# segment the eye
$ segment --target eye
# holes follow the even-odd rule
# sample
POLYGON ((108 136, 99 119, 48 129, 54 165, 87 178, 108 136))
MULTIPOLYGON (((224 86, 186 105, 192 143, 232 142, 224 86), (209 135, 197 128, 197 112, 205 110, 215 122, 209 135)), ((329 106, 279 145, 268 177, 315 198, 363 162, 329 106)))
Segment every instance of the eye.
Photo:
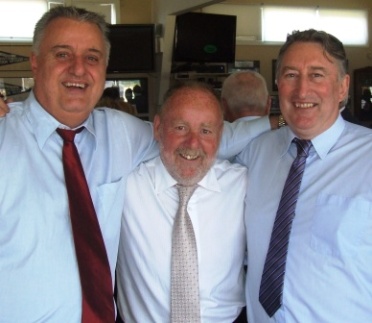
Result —
POLYGON ((294 73, 289 72, 285 74, 284 73, 284 78, 291 79, 291 78, 295 78, 296 76, 296 74, 294 73))
POLYGON ((202 133, 205 134, 210 134, 213 132, 209 129, 202 129, 202 133))
POLYGON ((186 127, 181 125, 179 125, 174 128, 178 131, 182 131, 186 130, 186 127))
POLYGON ((68 56, 70 56, 68 52, 58 52, 54 55, 59 59, 66 59, 70 57, 68 56))
POLYGON ((312 76, 312 78, 319 78, 323 77, 323 74, 319 73, 314 73, 310 76, 312 76))
POLYGON ((95 56, 88 56, 87 59, 90 63, 97 63, 99 62, 99 58, 95 56))

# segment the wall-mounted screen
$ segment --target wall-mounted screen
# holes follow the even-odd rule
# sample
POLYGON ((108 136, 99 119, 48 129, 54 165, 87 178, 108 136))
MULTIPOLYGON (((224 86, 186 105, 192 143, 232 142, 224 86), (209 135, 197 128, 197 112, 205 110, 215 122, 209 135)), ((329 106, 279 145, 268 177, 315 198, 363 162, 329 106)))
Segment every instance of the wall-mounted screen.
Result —
POLYGON ((210 14, 190 12, 176 17, 176 24, 173 55, 173 62, 201 63, 220 62, 226 63, 235 62, 236 30, 236 16, 216 14, 210 14))
POLYGON ((148 84, 148 79, 145 77, 140 77, 138 78, 112 78, 107 79, 105 84, 105 88, 110 87, 119 87, 120 96, 124 101, 129 103, 135 106, 139 117, 148 120, 149 107, 148 84))
POLYGON ((108 73, 133 73, 144 72, 142 73, 153 72, 155 69, 155 28, 154 24, 118 24, 114 25, 109 25, 109 37, 111 44, 111 50, 107 72, 108 73))

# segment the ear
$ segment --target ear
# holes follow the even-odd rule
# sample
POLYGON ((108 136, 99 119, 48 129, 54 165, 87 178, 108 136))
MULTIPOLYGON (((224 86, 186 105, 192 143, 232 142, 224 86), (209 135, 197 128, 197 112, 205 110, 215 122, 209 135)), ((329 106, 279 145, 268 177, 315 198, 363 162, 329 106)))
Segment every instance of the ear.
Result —
POLYGON ((267 99, 266 108, 265 106, 265 111, 266 115, 269 115, 270 114, 271 106, 272 99, 270 95, 269 95, 267 99))
POLYGON ((348 97, 349 87, 350 81, 350 77, 348 74, 340 81, 339 98, 339 102, 341 102, 346 98, 348 97))
POLYGON ((230 110, 226 99, 224 98, 222 98, 221 101, 221 105, 224 117, 224 121, 225 120, 229 122, 232 122, 233 120, 233 118, 230 110))
POLYGON ((36 75, 38 62, 37 61, 37 57, 33 51, 30 56, 30 62, 31 70, 34 76, 36 75))
POLYGON ((160 119, 159 115, 155 115, 153 123, 153 128, 154 138, 158 141, 159 141, 160 131, 160 119))

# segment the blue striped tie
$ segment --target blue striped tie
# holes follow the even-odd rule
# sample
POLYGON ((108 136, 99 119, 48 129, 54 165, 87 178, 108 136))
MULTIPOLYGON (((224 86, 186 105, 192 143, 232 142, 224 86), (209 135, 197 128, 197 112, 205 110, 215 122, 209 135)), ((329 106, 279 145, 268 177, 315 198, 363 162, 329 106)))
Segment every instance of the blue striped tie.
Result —
POLYGON ((297 146, 297 156, 294 161, 289 172, 282 194, 275 220, 270 242, 269 249, 266 258, 261 282, 259 298, 260 302, 269 316, 272 317, 282 304, 282 297, 284 277, 289 238, 292 222, 295 215, 295 209, 303 173, 305 168, 306 161, 311 145, 311 141, 303 140, 296 138, 292 140, 297 146))

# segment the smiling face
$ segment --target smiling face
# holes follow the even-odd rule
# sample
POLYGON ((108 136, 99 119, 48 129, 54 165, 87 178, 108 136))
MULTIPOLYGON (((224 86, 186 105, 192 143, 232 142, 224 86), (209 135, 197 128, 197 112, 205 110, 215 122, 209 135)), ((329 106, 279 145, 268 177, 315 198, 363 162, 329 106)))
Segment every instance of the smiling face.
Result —
POLYGON ((175 180, 179 183, 186 186, 192 185, 198 183, 206 174, 214 162, 221 136, 223 124, 223 118, 218 99, 205 90, 197 89, 183 88, 174 93, 166 102, 161 116, 156 116, 154 120, 154 134, 160 145, 160 155, 163 162, 168 171, 175 180))
POLYGON ((102 94, 105 82, 106 62, 107 55, 104 38, 98 27, 92 23, 82 22, 66 18, 57 18, 49 24, 45 31, 39 50, 39 54, 31 53, 31 66, 35 82, 34 91, 37 100, 44 108, 60 122, 71 127, 75 127, 79 125, 87 118, 102 94))
POLYGON ((339 103, 344 100, 348 93, 349 79, 348 75, 341 77, 339 71, 339 66, 334 58, 325 54, 321 45, 315 42, 295 42, 288 48, 283 57, 278 75, 277 82, 280 101, 280 109, 286 121, 296 135, 303 139, 311 139, 328 129, 335 121, 339 114, 339 103))

